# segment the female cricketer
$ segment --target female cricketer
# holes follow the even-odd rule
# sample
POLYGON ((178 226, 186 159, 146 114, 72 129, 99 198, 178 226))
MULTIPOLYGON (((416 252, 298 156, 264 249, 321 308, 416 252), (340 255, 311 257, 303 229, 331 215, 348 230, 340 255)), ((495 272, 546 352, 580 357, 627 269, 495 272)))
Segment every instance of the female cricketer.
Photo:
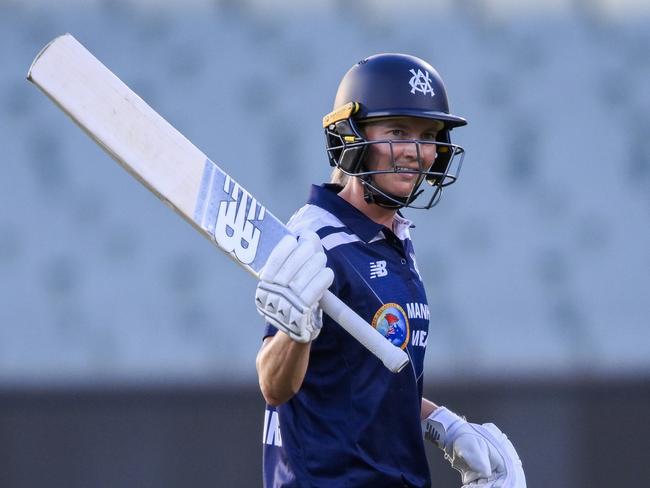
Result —
POLYGON ((430 312, 410 236, 411 224, 400 212, 406 207, 428 209, 438 202, 443 188, 456 181, 464 153, 463 147, 451 143, 450 130, 467 124, 463 118, 451 114, 443 81, 433 67, 417 57, 399 54, 378 54, 356 64, 345 74, 338 88, 333 111, 324 118, 327 153, 334 170, 331 184, 312 187, 309 202, 294 214, 287 225, 299 239, 287 236, 276 246, 260 276, 255 298, 257 309, 266 321, 264 339, 256 363, 261 391, 267 403, 265 414, 263 472, 265 487, 430 487, 431 480, 423 441, 433 441, 460 473, 463 485, 520 488, 526 486, 520 459, 507 437, 494 424, 473 425, 444 407, 423 398, 423 361, 429 333, 430 312), (328 288, 410 357, 410 365, 394 375, 318 307, 319 300, 328 288))

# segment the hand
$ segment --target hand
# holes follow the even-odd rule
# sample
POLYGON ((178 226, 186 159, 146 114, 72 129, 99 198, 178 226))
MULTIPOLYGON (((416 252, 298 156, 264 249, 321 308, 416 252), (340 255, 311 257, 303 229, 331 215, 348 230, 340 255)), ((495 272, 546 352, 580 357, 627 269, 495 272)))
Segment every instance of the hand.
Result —
POLYGON ((322 326, 322 311, 317 304, 334 279, 333 271, 325 266, 327 260, 318 235, 312 231, 304 233, 296 242, 295 237, 290 235, 284 237, 272 251, 261 273, 255 296, 257 310, 267 321, 285 333, 293 340, 302 343, 310 342, 317 337, 322 326))
POLYGON ((490 488, 526 488, 526 483, 521 461, 514 447, 507 437, 493 424, 489 423, 481 425, 470 423, 447 409, 439 406, 423 423, 424 438, 434 443, 445 452, 445 458, 449 460, 453 467, 460 472, 463 486, 490 488))

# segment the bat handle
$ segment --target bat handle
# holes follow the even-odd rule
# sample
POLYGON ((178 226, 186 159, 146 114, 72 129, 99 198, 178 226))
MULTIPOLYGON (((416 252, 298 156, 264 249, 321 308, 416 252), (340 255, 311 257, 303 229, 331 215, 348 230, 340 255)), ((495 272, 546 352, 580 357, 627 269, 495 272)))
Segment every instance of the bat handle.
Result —
POLYGON ((334 320, 379 359, 388 369, 394 373, 401 371, 409 362, 409 358, 405 351, 397 347, 391 343, 373 327, 364 320, 337 297, 329 291, 326 291, 320 302, 323 311, 334 320))

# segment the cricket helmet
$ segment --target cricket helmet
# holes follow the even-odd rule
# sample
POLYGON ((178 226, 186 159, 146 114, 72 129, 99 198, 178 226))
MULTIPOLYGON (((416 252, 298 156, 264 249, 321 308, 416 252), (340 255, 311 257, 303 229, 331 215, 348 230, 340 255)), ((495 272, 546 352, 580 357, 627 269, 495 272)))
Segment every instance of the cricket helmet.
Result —
MULTIPOLYGON (((338 168, 347 175, 360 177, 364 186, 366 200, 390 208, 412 207, 417 208, 430 208, 438 202, 442 188, 456 182, 464 155, 464 148, 451 143, 450 130, 467 124, 465 119, 450 113, 445 86, 439 74, 430 64, 417 57, 403 54, 385 53, 372 56, 362 60, 347 71, 339 85, 332 112, 323 117, 327 151, 330 165, 338 168), (400 117, 404 116, 430 119, 441 123, 435 141, 414 141, 420 155, 422 144, 435 144, 437 150, 436 161, 420 163, 420 178, 408 198, 388 194, 375 184, 372 176, 378 172, 370 171, 365 167, 365 158, 369 145, 375 143, 367 140, 363 134, 363 123, 372 119, 400 117), (420 206, 412 203, 423 192, 419 188, 424 180, 434 188, 431 197, 420 206)), ((393 160, 394 172, 398 171, 393 160)))

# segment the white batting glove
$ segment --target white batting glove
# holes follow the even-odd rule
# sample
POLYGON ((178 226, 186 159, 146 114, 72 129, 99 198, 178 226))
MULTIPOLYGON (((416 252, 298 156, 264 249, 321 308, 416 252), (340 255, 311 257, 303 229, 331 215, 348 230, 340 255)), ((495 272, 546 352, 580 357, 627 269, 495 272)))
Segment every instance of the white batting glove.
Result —
POLYGON ((334 275, 331 269, 326 267, 326 258, 319 237, 315 232, 304 232, 298 240, 289 235, 284 237, 272 251, 261 273, 255 296, 257 310, 267 321, 296 341, 302 343, 310 342, 319 335, 322 325, 322 311, 317 304, 333 281, 334 275))
POLYGON ((444 407, 439 407, 426 419, 422 423, 423 432, 426 439, 431 441, 445 452, 445 457, 460 474, 464 487, 501 488, 526 488, 526 483, 521 461, 514 447, 507 437, 494 424, 488 423, 481 425, 470 423, 444 407))

